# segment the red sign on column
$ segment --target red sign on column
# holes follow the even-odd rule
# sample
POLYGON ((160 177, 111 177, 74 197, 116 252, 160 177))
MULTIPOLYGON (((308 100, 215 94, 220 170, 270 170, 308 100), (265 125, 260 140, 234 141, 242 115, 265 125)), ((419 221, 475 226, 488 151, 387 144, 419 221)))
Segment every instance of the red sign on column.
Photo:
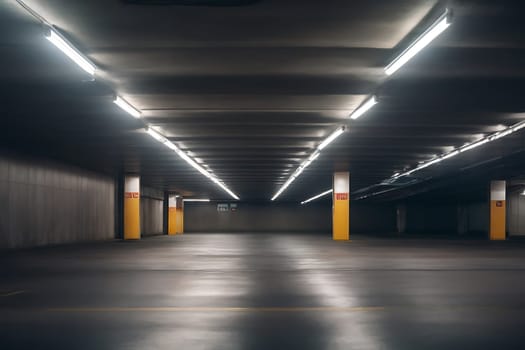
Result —
POLYGON ((348 200, 348 193, 335 193, 335 199, 338 200, 348 200))
POLYGON ((125 192, 125 198, 139 198, 139 193, 137 192, 125 192))

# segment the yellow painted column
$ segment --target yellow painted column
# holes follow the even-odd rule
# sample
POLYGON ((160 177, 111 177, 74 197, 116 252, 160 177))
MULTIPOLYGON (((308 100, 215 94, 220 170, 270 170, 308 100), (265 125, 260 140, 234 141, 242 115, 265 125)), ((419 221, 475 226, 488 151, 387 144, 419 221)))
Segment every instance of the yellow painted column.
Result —
POLYGON ((506 240, 506 181, 491 181, 490 190, 490 229, 489 234, 490 240, 506 240))
POLYGON ((350 222, 350 198, 349 194, 350 184, 350 179, 349 172, 335 172, 333 178, 333 239, 345 241, 349 240, 350 222))
POLYGON ((141 235, 140 228, 140 176, 125 176, 124 187, 124 239, 129 240, 133 240, 140 239, 141 235))
POLYGON ((177 197, 176 200, 176 234, 183 234, 184 232, 184 209, 183 198, 181 197, 177 197))
POLYGON ((177 220, 176 207, 176 201, 178 197, 179 196, 173 195, 169 195, 168 204, 168 235, 174 235, 177 233, 176 218, 177 220))

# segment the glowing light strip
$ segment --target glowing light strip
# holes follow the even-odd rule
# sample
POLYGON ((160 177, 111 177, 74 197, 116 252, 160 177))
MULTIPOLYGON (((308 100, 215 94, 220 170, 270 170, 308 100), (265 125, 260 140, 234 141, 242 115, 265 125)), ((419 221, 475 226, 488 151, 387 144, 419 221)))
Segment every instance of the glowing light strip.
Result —
POLYGON ((320 151, 339 136, 346 130, 346 126, 340 126, 336 131, 331 134, 318 146, 316 151, 309 156, 309 158, 304 161, 278 190, 271 199, 272 202, 279 197, 290 185, 294 181, 298 178, 301 173, 315 160, 319 157, 320 151))
MULTIPOLYGON (((54 30, 51 24, 43 17, 34 11, 21 0, 16 0, 25 10, 40 21, 47 27, 46 38, 62 51, 85 71, 92 75, 96 72, 97 67, 87 59, 58 32, 54 30)), ((210 173, 201 166, 160 133, 151 128, 149 125, 145 124, 147 133, 156 140, 162 143, 176 153, 189 164, 220 187, 232 197, 239 200, 239 197, 233 192, 219 179, 210 173)), ((132 106, 118 95, 113 102, 121 108, 136 118, 140 117, 141 112, 132 106)))
POLYGON ((94 76, 96 71, 96 66, 87 59, 71 44, 61 35, 52 28, 49 28, 49 30, 46 34, 46 39, 50 41, 54 45, 73 61, 81 68, 89 74, 94 76))
POLYGON ((497 132, 485 137, 464 145, 455 150, 445 153, 437 157, 423 163, 417 167, 408 171, 401 173, 397 173, 392 176, 389 180, 395 180, 401 177, 406 176, 447 159, 451 158, 459 154, 473 149, 493 141, 509 135, 525 127, 525 121, 522 121, 511 126, 503 130, 497 132))
POLYGON ((440 16, 437 20, 404 51, 391 62, 384 70, 387 75, 391 75, 394 73, 437 37, 451 25, 450 11, 447 9, 444 14, 440 16))
POLYGON ((183 201, 186 202, 210 202, 210 199, 195 199, 187 198, 189 199, 184 198, 183 201))
POLYGON ((375 95, 373 95, 350 115, 350 118, 354 120, 358 118, 368 111, 369 110, 375 105, 378 103, 377 99, 375 95))
POLYGON ((215 176, 210 173, 189 156, 160 133, 149 126, 145 129, 147 133, 156 140, 172 150, 180 157, 184 160, 190 165, 198 171, 220 187, 232 197, 237 200, 241 199, 233 192, 219 179, 215 176))
POLYGON ((123 110, 130 114, 131 115, 135 118, 140 118, 141 114, 141 112, 119 96, 116 96, 115 100, 113 102, 123 110))
POLYGON ((346 130, 346 126, 342 126, 332 133, 325 139, 321 143, 313 153, 303 162, 299 166, 273 196, 272 201, 276 200, 292 183, 297 179, 308 166, 321 155, 320 151, 342 134, 346 130))
POLYGON ((317 148, 320 150, 324 149, 327 146, 343 133, 345 131, 345 127, 343 126, 342 126, 335 131, 322 142, 317 148))
POLYGON ((333 192, 333 189, 331 189, 324 192, 312 197, 301 202, 301 205, 303 205, 312 201, 316 199, 320 198, 333 192))

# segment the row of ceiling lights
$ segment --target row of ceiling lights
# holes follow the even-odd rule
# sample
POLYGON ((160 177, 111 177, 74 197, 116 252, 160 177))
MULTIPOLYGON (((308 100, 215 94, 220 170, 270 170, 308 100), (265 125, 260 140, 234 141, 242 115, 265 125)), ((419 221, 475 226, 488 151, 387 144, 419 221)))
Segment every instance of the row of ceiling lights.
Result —
MULTIPOLYGON (((302 163, 279 189, 274 195, 271 199, 273 201, 279 197, 299 176, 313 161, 319 157, 321 151, 331 143, 337 138, 345 132, 347 126, 342 126, 337 129, 325 139, 319 145, 316 149, 309 157, 309 158, 302 163)), ((350 118, 355 120, 372 108, 376 103, 377 105, 377 100, 375 96, 372 96, 351 114, 350 118)))
MULTIPOLYGON (((451 13, 447 8, 444 13, 425 31, 390 63, 383 69, 386 75, 391 76, 431 42, 450 26, 451 22, 451 13)), ((373 94, 358 108, 350 115, 350 119, 354 120, 360 117, 378 103, 377 97, 373 94)), ((272 200, 274 200, 301 174, 305 167, 302 164, 281 187, 273 197, 272 200)), ((342 134, 345 128, 341 127, 322 142, 323 148, 333 141, 342 134)), ((301 202, 301 204, 305 204, 309 202, 329 194, 333 190, 329 190, 301 202)), ((320 147, 313 154, 319 154, 320 147)))
MULTIPOLYGON (((408 176, 416 172, 470 150, 507 136, 525 127, 525 121, 521 121, 504 129, 466 144, 460 147, 434 157, 426 161, 420 162, 419 165, 411 169, 393 174, 390 178, 382 182, 382 184, 388 184, 393 182, 402 177, 408 176)), ((422 40, 422 44, 415 42, 397 58, 385 68, 385 72, 389 75, 393 74, 399 68, 418 52, 415 48, 421 49, 429 43, 433 39, 437 37, 442 31, 448 27, 447 22, 447 11, 421 36, 428 36, 422 40), (406 52, 409 56, 402 57, 406 52)), ((305 204, 311 201, 331 193, 331 189, 304 201, 300 204, 305 204)), ((364 199, 383 192, 378 192, 358 197, 357 199, 364 199)))
MULTIPOLYGON (((405 50, 383 69, 389 77, 405 64, 447 28, 450 24, 450 13, 447 9, 438 19, 405 50)), ((417 167, 402 173, 397 173, 392 176, 391 181, 408 175, 461 153, 510 134, 525 127, 525 121, 514 125, 502 131, 498 132, 422 163, 417 167)), ((84 56, 52 26, 49 26, 46 34, 46 38, 77 64, 81 68, 94 77, 97 67, 84 56)), ((197 162, 148 124, 144 122, 147 133, 173 151, 189 164, 202 174, 214 182, 232 197, 238 200, 238 196, 234 193, 219 179, 201 166, 197 162)), ((295 171, 274 195, 271 199, 273 201, 282 194, 319 155, 322 150, 340 136, 347 127, 341 126, 324 140, 317 148, 295 171)), ((350 119, 355 120, 367 112, 378 102, 376 96, 373 95, 350 115, 350 119)), ((141 118, 141 111, 134 107, 120 96, 116 96, 114 103, 135 118, 141 118)), ((332 189, 301 202, 304 204, 328 194, 332 192, 332 189)), ((24 3, 24 8, 28 8, 24 3)))
POLYGON ((402 177, 407 176, 415 172, 423 169, 427 167, 453 157, 459 154, 473 149, 488 143, 499 139, 509 135, 525 127, 525 121, 522 121, 504 129, 472 142, 464 145, 458 148, 448 152, 440 155, 429 160, 421 163, 416 167, 410 170, 403 172, 395 173, 390 179, 392 181, 402 177))
MULTIPOLYGON (((384 70, 386 75, 392 75, 447 28, 450 24, 450 13, 447 9, 444 14, 439 18, 404 51, 391 62, 384 70)), ((37 18, 44 21, 49 27, 45 37, 72 60, 81 68, 89 74, 95 76, 97 67, 91 62, 52 26, 47 23, 39 14, 37 18)), ((147 133, 155 139, 163 144, 173 151, 189 164, 202 174, 214 182, 236 200, 240 198, 234 193, 219 179, 201 166, 187 154, 171 142, 163 135, 144 122, 147 133)), ((273 201, 283 193, 300 175, 311 163, 319 157, 320 151, 330 144, 344 132, 347 127, 341 126, 324 140, 317 148, 295 171, 274 195, 271 199, 273 201)), ((350 115, 350 119, 355 120, 364 114, 378 103, 376 96, 373 95, 350 115)), ((141 116, 141 111, 134 107, 120 96, 116 96, 114 103, 135 118, 139 119, 141 116)), ((315 196, 308 200, 301 202, 303 204, 327 194, 331 191, 326 191, 319 196, 315 196)), ((411 171, 412 172, 432 164, 437 160, 433 160, 427 165, 421 165, 411 171)), ((21 1, 18 1, 24 8, 35 14, 30 8, 21 1)), ((440 161, 452 156, 448 154, 441 157, 440 161)), ((394 175, 395 176, 401 176, 408 175, 410 172, 394 175)))
MULTIPOLYGON (((55 46, 87 73, 94 78, 97 70, 97 67, 67 40, 54 26, 49 23, 41 16, 31 9, 24 3, 20 0, 17 0, 20 5, 43 23, 46 27, 45 37, 55 46)), ((163 135, 142 119, 145 131, 156 140, 160 142, 173 151, 181 158, 194 168, 221 188, 233 198, 239 200, 240 198, 232 191, 217 177, 205 169, 186 153, 170 141, 163 135)), ((117 95, 113 102, 123 110, 135 118, 140 119, 142 112, 133 106, 123 98, 117 95)))

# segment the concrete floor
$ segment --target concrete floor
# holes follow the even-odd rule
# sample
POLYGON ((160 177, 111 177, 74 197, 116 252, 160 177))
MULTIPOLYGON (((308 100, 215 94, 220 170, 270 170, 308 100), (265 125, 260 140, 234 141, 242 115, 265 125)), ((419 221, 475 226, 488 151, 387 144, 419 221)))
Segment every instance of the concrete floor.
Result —
POLYGON ((390 239, 355 240, 349 243, 333 242, 328 237, 293 234, 209 234, 205 235, 187 234, 179 237, 155 237, 136 242, 113 242, 44 248, 5 253, 0 256, 0 349, 333 349, 510 349, 525 348, 525 242, 500 242, 390 239))

